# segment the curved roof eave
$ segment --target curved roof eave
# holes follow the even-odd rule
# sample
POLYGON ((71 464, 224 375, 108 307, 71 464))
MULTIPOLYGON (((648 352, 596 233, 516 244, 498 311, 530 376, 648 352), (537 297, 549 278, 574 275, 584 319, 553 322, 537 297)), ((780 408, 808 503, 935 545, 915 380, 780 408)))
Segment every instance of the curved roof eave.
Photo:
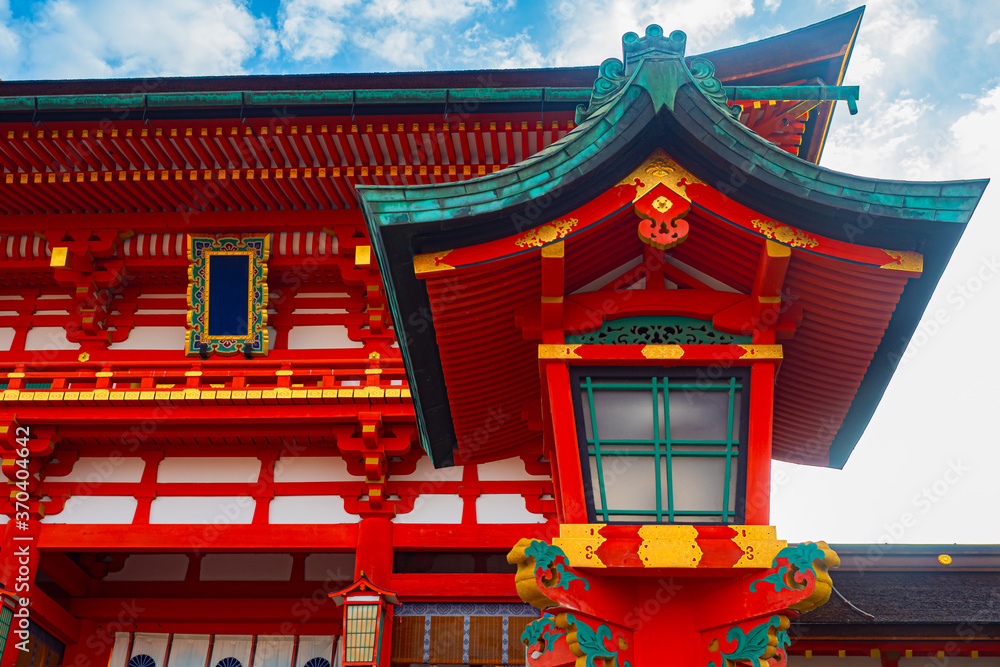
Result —
POLYGON ((989 181, 915 182, 864 178, 822 168, 789 154, 757 136, 731 116, 708 64, 693 75, 683 59, 683 32, 666 37, 647 28, 647 36, 626 44, 626 62, 606 61, 596 84, 587 119, 570 134, 531 158, 499 172, 460 183, 422 186, 360 186, 358 193, 387 287, 423 433, 440 466, 448 435, 430 421, 451 421, 434 335, 428 295, 412 271, 413 254, 475 245, 539 226, 587 202, 595 194, 615 185, 658 146, 698 178, 759 213, 812 233, 854 244, 921 251, 925 256, 924 275, 906 290, 831 450, 831 465, 841 468, 867 424, 953 250, 989 181), (429 335, 413 336, 416 326, 429 335))

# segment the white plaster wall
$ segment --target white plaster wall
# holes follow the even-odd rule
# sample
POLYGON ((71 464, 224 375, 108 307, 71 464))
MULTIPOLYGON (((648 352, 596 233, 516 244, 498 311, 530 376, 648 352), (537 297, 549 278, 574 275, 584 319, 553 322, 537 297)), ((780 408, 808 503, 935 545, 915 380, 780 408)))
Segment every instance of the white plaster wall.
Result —
POLYGON ((185 342, 185 327, 145 326, 140 326, 132 329, 126 340, 110 345, 111 349, 120 350, 172 350, 183 351, 185 342))
POLYGON ((56 482, 84 482, 94 485, 106 482, 123 483, 133 483, 141 481, 141 477, 146 463, 139 457, 81 457, 74 465, 69 474, 62 476, 48 476, 45 480, 56 482))
POLYGON ((348 472, 346 462, 339 456, 333 455, 322 457, 281 457, 275 462, 274 477, 274 482, 316 482, 339 481, 358 481, 364 478, 352 475, 348 472))
POLYGON ((253 483, 258 480, 261 465, 260 460, 254 457, 165 457, 159 464, 157 475, 157 482, 208 483, 253 483))
POLYGON ((134 497, 114 496, 87 496, 81 495, 71 497, 66 501, 63 511, 43 518, 42 523, 63 524, 131 524, 138 504, 134 497))
POLYGON ((164 496, 154 499, 151 504, 150 515, 150 524, 177 524, 181 523, 225 525, 236 524, 249 524, 252 520, 256 504, 253 498, 249 496, 164 496))
POLYGON ((13 328, 5 327, 0 327, 0 351, 9 351, 16 333, 13 328))
POLYGON ((201 561, 200 581, 289 581, 294 560, 290 554, 206 554, 201 561))
POLYGON ((425 480, 433 482, 456 481, 461 481, 463 474, 463 467, 457 466, 439 469, 435 469, 429 457, 425 456, 418 460, 414 472, 406 475, 392 475, 391 480, 425 480))
POLYGON ((445 495, 426 494, 418 497, 411 512, 397 515, 394 520, 395 523, 401 523, 456 524, 461 523, 463 506, 463 499, 456 495, 445 495))
POLYGON ((67 339, 65 330, 61 327, 34 327, 27 332, 25 345, 25 349, 29 351, 42 350, 75 350, 79 348, 78 344, 72 343, 67 339))
POLYGON ((104 581, 184 581, 189 563, 188 556, 181 554, 133 554, 128 556, 122 569, 117 572, 110 573, 104 577, 104 581))
POLYGON ((499 461, 478 465, 478 476, 480 481, 518 481, 522 480, 531 481, 536 481, 544 479, 549 479, 549 475, 538 476, 529 474, 526 470, 523 461, 519 458, 512 458, 499 461))
POLYGON ((365 346, 362 342, 351 340, 348 336, 348 329, 342 325, 323 325, 321 326, 298 326, 290 329, 288 337, 288 349, 340 349, 361 348, 365 346))
POLYGON ((477 499, 476 510, 477 522, 481 524, 522 523, 544 523, 545 519, 543 515, 531 513, 527 510, 525 499, 519 494, 484 494, 477 499))
POLYGON ((354 553, 332 553, 330 554, 311 554, 306 557, 304 571, 305 581, 344 582, 350 582, 354 580, 355 557, 354 553))
POLYGON ((343 499, 336 495, 313 495, 309 496, 277 496, 269 503, 269 524, 324 524, 357 523, 361 518, 357 515, 348 513, 345 509, 343 499))

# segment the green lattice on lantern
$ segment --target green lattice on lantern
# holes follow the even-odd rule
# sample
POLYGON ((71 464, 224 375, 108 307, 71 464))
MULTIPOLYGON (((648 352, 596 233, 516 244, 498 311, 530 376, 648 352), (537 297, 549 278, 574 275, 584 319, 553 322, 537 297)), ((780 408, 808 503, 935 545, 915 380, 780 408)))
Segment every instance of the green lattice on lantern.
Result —
POLYGON ((751 344, 751 336, 728 334, 713 329, 711 322, 688 317, 628 317, 607 321, 595 332, 566 336, 566 343, 574 344, 751 344))
POLYGON ((578 425, 588 498, 594 521, 606 523, 737 523, 741 520, 741 440, 745 439, 746 400, 748 396, 748 377, 742 370, 732 369, 719 376, 720 368, 692 368, 634 372, 624 369, 582 369, 576 372, 578 425))
POLYGON ((269 257, 270 239, 269 235, 247 235, 214 237, 188 237, 189 276, 187 329, 185 350, 188 355, 203 355, 212 354, 231 355, 241 353, 247 356, 264 355, 268 349, 267 314, 268 289, 267 282, 267 261, 269 257))
POLYGON ((14 595, 0 589, 0 660, 2 660, 13 617, 13 611, 10 605, 14 604, 14 595))

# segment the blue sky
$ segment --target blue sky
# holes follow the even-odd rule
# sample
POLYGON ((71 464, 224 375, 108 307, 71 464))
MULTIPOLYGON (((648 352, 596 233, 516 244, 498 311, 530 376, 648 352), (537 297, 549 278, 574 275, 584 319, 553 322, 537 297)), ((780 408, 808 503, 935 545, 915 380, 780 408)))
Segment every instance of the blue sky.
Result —
MULTIPOLYGON (((778 34, 854 9, 858 3, 845 0, 556 0, 540 4, 516 0, 279 0, 173 0, 169 3, 146 0, 0 0, 0 79, 377 71, 590 65, 620 54, 620 35, 653 22, 688 33, 689 52, 706 51, 778 34)), ((839 542, 1000 542, 1000 523, 994 516, 1000 495, 995 473, 1000 467, 1000 358, 993 343, 1000 324, 1000 183, 989 187, 871 424, 843 472, 777 464, 775 470, 773 521, 787 540, 822 539, 839 542)), ((838 108, 823 159, 824 166, 868 176, 920 180, 979 178, 1000 175, 995 163, 1000 151, 1000 18, 994 2, 903 0, 869 1, 846 83, 861 86, 860 114, 853 116, 838 108)))

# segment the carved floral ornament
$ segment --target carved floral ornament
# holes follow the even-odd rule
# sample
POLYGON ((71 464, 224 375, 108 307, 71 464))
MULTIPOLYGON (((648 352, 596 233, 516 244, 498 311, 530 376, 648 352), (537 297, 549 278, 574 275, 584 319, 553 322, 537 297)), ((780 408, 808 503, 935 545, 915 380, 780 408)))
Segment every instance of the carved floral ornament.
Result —
MULTIPOLYGON (((516 586, 521 599, 541 610, 541 617, 529 624, 520 638, 529 650, 526 664, 532 667, 631 667, 633 644, 643 634, 652 639, 658 631, 653 627, 635 626, 623 612, 631 608, 628 600, 608 605, 607 600, 619 600, 628 588, 619 577, 603 577, 603 570, 589 570, 587 578, 576 572, 563 549, 540 540, 522 539, 508 555, 508 562, 517 565, 516 586)), ((833 592, 829 569, 839 566, 839 557, 823 542, 802 544, 777 550, 769 568, 755 575, 730 579, 731 585, 711 589, 726 610, 716 614, 712 610, 694 606, 713 627, 693 631, 673 647, 688 656, 701 655, 696 663, 708 667, 725 667, 736 663, 758 666, 787 664, 786 648, 790 643, 788 619, 824 604, 833 592), (716 626, 710 619, 723 622, 716 626)), ((670 531, 692 527, 662 526, 670 531)), ((685 600, 678 599, 669 604, 685 605, 685 600)), ((697 578, 684 585, 697 586, 697 578)), ((677 608, 674 613, 688 613, 677 608)))

